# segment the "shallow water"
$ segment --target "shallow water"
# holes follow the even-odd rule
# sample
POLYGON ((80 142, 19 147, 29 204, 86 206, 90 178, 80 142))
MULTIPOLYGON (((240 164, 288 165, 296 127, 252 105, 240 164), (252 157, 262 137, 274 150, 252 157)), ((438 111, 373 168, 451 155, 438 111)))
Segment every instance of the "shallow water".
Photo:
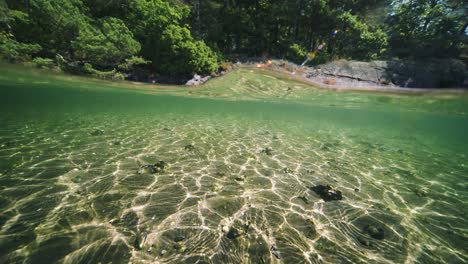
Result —
POLYGON ((147 88, 127 89, 100 82, 58 78, 4 69, 0 74, 0 263, 277 263, 467 263, 467 207, 468 150, 468 100, 466 96, 410 96, 361 93, 338 93, 315 89, 283 79, 265 86, 269 78, 245 71, 249 89, 244 89, 235 74, 224 77, 233 87, 223 88, 221 79, 214 80, 207 89, 158 92, 147 88), (310 187, 329 184, 342 192, 343 200, 324 202, 310 187), (138 172, 140 166, 161 161, 169 163, 163 172, 138 172), (384 232, 384 238, 371 237, 369 226, 384 232), (295 87, 289 96, 270 96, 284 93, 284 86, 295 87))

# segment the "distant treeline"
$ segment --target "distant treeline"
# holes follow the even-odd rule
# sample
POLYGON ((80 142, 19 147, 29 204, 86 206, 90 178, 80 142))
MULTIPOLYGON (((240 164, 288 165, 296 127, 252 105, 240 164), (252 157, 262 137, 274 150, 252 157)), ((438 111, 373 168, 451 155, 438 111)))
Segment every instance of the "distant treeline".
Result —
POLYGON ((468 8, 465 0, 225 0, 33 0, 0 0, 0 58, 13 62, 31 62, 41 67, 58 67, 64 70, 91 74, 104 78, 121 78, 141 72, 170 76, 188 76, 194 73, 207 74, 216 71, 221 63, 235 56, 276 57, 302 62, 310 51, 315 50, 322 45, 321 49, 310 63, 315 64, 339 58, 363 60, 397 57, 403 58, 440 57, 460 58, 467 54, 467 26, 468 8))

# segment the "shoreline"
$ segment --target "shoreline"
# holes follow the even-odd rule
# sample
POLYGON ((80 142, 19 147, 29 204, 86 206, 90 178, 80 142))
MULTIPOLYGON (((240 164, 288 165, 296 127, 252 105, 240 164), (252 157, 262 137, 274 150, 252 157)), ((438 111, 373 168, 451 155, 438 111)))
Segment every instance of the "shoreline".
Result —
POLYGON ((252 65, 242 67, 249 68, 257 69, 259 70, 270 71, 283 74, 289 77, 294 79, 308 84, 316 88, 325 89, 333 91, 342 92, 350 91, 361 92, 374 92, 385 93, 408 94, 412 94, 416 95, 425 94, 464 94, 468 92, 468 88, 410 88, 395 86, 356 86, 352 87, 348 86, 326 84, 318 80, 314 80, 306 77, 302 75, 298 75, 286 70, 277 69, 269 67, 264 67, 258 68, 252 65))
POLYGON ((454 94, 458 95, 467 94, 468 88, 408 88, 396 86, 357 86, 351 87, 349 86, 325 84, 319 80, 308 78, 301 74, 295 74, 285 69, 278 67, 274 68, 270 66, 258 67, 254 64, 243 64, 236 67, 222 75, 212 78, 203 84, 191 86, 157 83, 139 82, 128 80, 107 80, 101 79, 91 76, 71 74, 66 72, 56 72, 46 69, 38 69, 21 65, 1 63, 1 67, 14 67, 9 70, 27 69, 32 74, 45 73, 49 76, 55 79, 78 81, 94 82, 106 84, 112 87, 149 90, 170 91, 191 91, 206 88, 206 85, 235 71, 242 69, 247 69, 261 71, 267 74, 279 74, 283 77, 309 85, 313 88, 339 92, 363 92, 396 94, 419 95, 429 94, 434 95, 454 94))

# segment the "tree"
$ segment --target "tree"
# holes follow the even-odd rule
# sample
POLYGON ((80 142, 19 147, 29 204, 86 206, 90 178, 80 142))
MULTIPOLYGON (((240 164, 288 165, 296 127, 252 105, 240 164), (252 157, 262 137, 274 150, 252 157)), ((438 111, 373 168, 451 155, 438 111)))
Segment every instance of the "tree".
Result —
POLYGON ((342 26, 341 32, 336 36, 339 47, 338 53, 345 56, 347 55, 352 58, 364 60, 379 58, 386 50, 388 42, 388 36, 382 29, 377 27, 371 28, 356 16, 349 12, 345 12, 337 18, 342 26))
POLYGON ((186 28, 175 25, 170 25, 163 32, 161 40, 161 48, 164 54, 161 58, 162 63, 161 67, 163 71, 175 75, 185 75, 197 73, 212 73, 217 67, 217 55, 203 42, 194 40, 189 30, 186 28))
POLYGON ((466 40, 468 22, 465 20, 468 15, 468 11, 463 1, 457 0, 414 0, 406 1, 400 0, 394 2, 392 12, 388 20, 390 32, 390 44, 395 55, 402 57, 427 57, 431 56, 440 57, 457 57, 460 53, 463 46, 463 41, 466 40))
POLYGON ((87 23, 81 25, 78 36, 75 40, 71 41, 71 45, 74 50, 75 58, 92 64, 94 66, 105 69, 115 67, 126 59, 138 53, 141 48, 140 44, 134 39, 132 33, 120 19, 109 17, 97 20, 96 25, 87 24, 87 23))

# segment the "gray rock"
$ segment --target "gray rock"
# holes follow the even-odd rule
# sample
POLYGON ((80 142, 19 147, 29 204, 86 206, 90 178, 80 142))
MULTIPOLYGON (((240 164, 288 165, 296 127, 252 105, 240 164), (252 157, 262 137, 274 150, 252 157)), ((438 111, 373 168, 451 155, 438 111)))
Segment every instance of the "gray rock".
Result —
POLYGON ((185 86, 197 86, 202 84, 206 82, 210 79, 211 79, 211 76, 208 75, 204 77, 202 77, 199 75, 195 74, 193 77, 193 78, 186 82, 185 86))
POLYGON ((433 59, 421 61, 399 60, 366 62, 339 60, 320 65, 305 71, 305 77, 318 81, 329 79, 333 79, 333 85, 342 86, 395 86, 417 88, 434 88, 453 87, 458 88, 463 87, 464 83, 468 78, 468 72, 464 63, 458 60, 452 59, 433 59))
POLYGON ((365 232, 370 236, 375 239, 381 240, 385 238, 385 233, 383 229, 379 227, 377 227, 373 225, 367 225, 364 229, 365 232))

